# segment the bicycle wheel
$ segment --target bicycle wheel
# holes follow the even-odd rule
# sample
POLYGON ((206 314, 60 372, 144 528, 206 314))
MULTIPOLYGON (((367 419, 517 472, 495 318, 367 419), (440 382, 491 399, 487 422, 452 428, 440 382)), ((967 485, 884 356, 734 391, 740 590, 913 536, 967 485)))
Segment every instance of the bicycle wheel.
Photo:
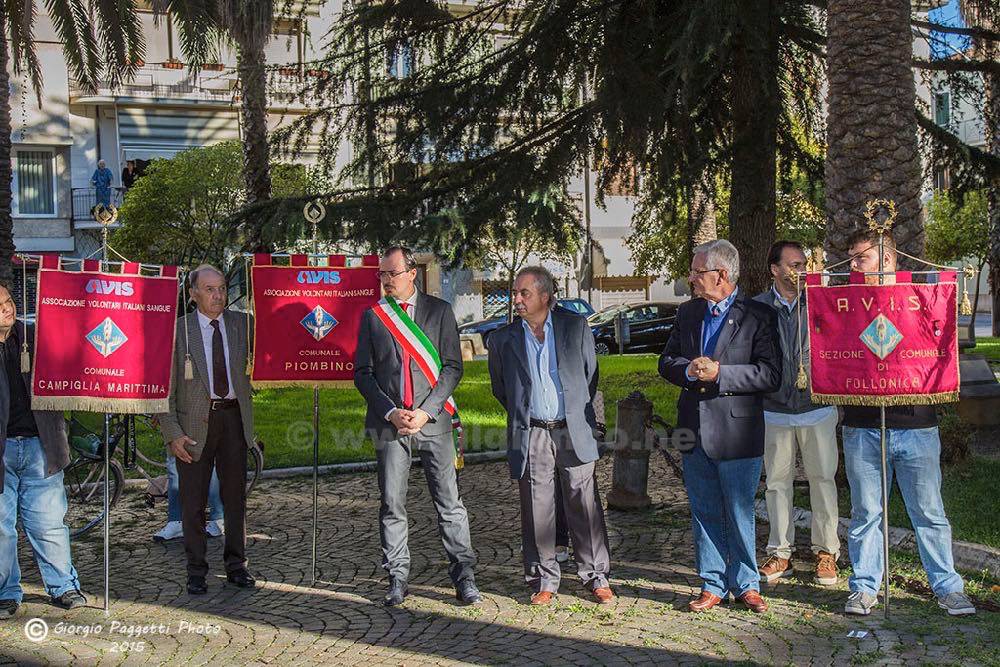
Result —
MULTIPOLYGON (((64 482, 68 505, 65 521, 70 530, 71 537, 78 538, 102 522, 104 515, 104 459, 79 458, 71 463, 64 471, 64 482)), ((124 485, 124 471, 118 460, 112 459, 109 466, 110 474, 109 505, 112 509, 120 498, 124 485)))
POLYGON ((257 482, 263 470, 263 442, 258 440, 252 445, 247 448, 247 470, 246 477, 247 487, 246 492, 248 497, 257 482))

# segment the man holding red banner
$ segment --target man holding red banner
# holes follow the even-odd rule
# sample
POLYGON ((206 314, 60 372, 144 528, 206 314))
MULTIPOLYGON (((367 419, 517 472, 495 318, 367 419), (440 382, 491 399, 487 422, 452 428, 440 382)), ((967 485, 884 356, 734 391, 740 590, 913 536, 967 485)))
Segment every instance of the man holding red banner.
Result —
POLYGON ((61 411, 31 410, 29 361, 33 358, 34 330, 16 319, 16 307, 8 290, 0 285, 0 358, 4 362, 0 374, 0 479, 3 485, 0 501, 0 619, 15 616, 23 598, 17 554, 17 522, 18 518, 31 545, 47 592, 58 606, 69 609, 86 604, 71 557, 69 530, 64 523, 67 501, 62 472, 70 460, 65 420, 61 411))
POLYGON ((224 275, 215 267, 203 265, 190 273, 190 295, 198 309, 178 320, 168 412, 158 415, 162 435, 170 451, 177 459, 185 550, 187 557, 187 589, 190 595, 207 593, 206 576, 208 572, 205 511, 213 468, 218 472, 225 524, 224 558, 228 582, 242 588, 253 588, 256 582, 247 570, 245 551, 246 465, 247 445, 253 438, 252 404, 249 380, 246 372, 248 336, 248 326, 245 316, 226 310, 228 292, 224 275))
MULTIPOLYGON (((951 615, 973 614, 976 610, 964 592, 964 583, 954 569, 951 527, 944 510, 941 494, 940 443, 936 410, 934 405, 886 406, 887 481, 891 488, 894 473, 915 533, 919 554, 938 604, 951 615)), ((879 407, 846 405, 844 409, 843 428, 845 467, 851 491, 852 508, 848 547, 853 569, 849 582, 850 593, 845 608, 847 614, 868 615, 877 603, 877 596, 885 565, 883 558, 880 423, 879 407)), ((862 229, 849 238, 852 271, 875 274, 866 276, 866 283, 879 284, 879 236, 862 229)), ((895 273, 897 261, 895 243, 890 235, 884 235, 883 272, 895 273)), ((884 285, 894 283, 894 275, 885 275, 884 285)))
POLYGON ((385 297, 365 313, 360 326, 355 363, 355 385, 368 404, 364 428, 376 447, 380 495, 380 533, 384 567, 390 575, 390 587, 384 599, 385 606, 401 605, 406 595, 410 561, 407 539, 406 497, 412 452, 418 451, 436 510, 440 535, 450 563, 449 572, 456 589, 456 598, 469 605, 483 601, 474 579, 475 554, 471 544, 467 512, 458 492, 456 468, 461 464, 460 433, 461 426, 452 394, 464 374, 456 320, 449 304, 415 289, 416 264, 410 249, 395 245, 384 252, 379 263, 379 276, 385 297))

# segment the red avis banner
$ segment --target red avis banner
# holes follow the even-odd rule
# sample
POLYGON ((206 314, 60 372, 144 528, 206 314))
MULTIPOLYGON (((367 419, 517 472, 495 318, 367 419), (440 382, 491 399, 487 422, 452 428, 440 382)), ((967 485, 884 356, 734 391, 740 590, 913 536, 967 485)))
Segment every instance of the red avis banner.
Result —
POLYGON ((38 276, 35 341, 35 353, 32 372, 32 408, 48 410, 81 410, 112 413, 163 412, 167 411, 178 292, 177 267, 161 267, 158 276, 140 276, 140 263, 124 263, 121 273, 101 272, 98 260, 84 260, 82 271, 61 271, 58 257, 43 257, 38 276))
POLYGON ((910 274, 899 272, 893 285, 869 285, 853 283, 839 286, 821 286, 819 274, 808 274, 806 285, 810 355, 810 378, 813 397, 817 403, 880 406, 942 403, 958 400, 959 383, 956 298, 957 294, 956 273, 931 274, 938 282, 912 283, 910 274))
POLYGON ((256 254, 251 271, 254 319, 254 346, 251 382, 254 386, 338 386, 353 385, 355 352, 362 314, 379 300, 381 291, 377 272, 378 256, 365 256, 360 267, 346 267, 345 256, 329 256, 328 266, 309 266, 307 255, 292 255, 291 266, 272 265, 270 254, 256 254))

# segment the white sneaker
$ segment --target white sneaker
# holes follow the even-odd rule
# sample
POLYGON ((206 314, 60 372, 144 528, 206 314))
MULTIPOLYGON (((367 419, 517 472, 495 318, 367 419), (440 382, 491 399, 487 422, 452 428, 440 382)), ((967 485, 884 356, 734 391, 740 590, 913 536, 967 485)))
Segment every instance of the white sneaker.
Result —
POLYGON ((208 521, 205 526, 206 532, 210 537, 219 537, 225 535, 224 519, 220 519, 213 521, 208 521))
POLYGON ((568 546, 557 545, 555 551, 556 555, 555 555, 557 563, 564 563, 568 561, 570 557, 570 555, 568 546))
POLYGON ((938 597, 938 605, 950 615, 955 616, 976 614, 976 610, 969 598, 962 592, 953 592, 946 595, 938 597))
POLYGON ((165 542, 183 537, 183 527, 181 521, 169 521, 162 529, 153 536, 153 540, 157 542, 165 542))

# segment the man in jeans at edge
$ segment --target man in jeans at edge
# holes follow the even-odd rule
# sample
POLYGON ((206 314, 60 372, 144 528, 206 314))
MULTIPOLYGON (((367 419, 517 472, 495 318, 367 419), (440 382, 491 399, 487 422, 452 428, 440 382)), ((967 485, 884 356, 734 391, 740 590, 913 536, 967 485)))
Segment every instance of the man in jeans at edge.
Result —
MULTIPOLYGON (((887 447, 887 477, 890 488, 895 474, 915 535, 920 557, 939 606, 951 615, 975 614, 975 609, 964 592, 964 582, 954 569, 951 527, 944 510, 941 494, 940 442, 936 409, 932 404, 886 407, 887 447)), ((845 467, 851 491, 852 510, 848 544, 853 573, 849 579, 850 592, 845 608, 847 614, 868 615, 878 601, 877 594, 883 578, 883 554, 880 423, 879 407, 845 406, 843 424, 845 467)), ((861 229, 851 236, 848 242, 852 271, 876 274, 865 277, 867 284, 879 284, 878 235, 861 229)), ((885 235, 883 250, 883 271, 896 272, 896 244, 890 235, 885 235)), ((894 283, 894 275, 886 275, 884 283, 894 283)))
POLYGON ((799 292, 803 282, 794 277, 806 270, 806 257, 801 244, 793 241, 776 241, 769 250, 768 265, 773 278, 773 287, 754 299, 774 308, 778 314, 778 326, 782 356, 782 381, 779 390, 764 397, 765 440, 764 463, 767 490, 765 495, 770 527, 766 560, 759 570, 762 580, 769 583, 793 574, 792 553, 794 545, 795 526, 792 518, 796 447, 800 450, 809 486, 812 515, 811 532, 812 551, 815 556, 815 582, 830 587, 838 582, 837 562, 840 548, 838 533, 838 496, 835 479, 838 463, 838 448, 836 434, 838 415, 835 407, 814 405, 808 389, 798 389, 796 385, 800 363, 800 345, 804 361, 808 365, 808 354, 805 295, 799 292))

